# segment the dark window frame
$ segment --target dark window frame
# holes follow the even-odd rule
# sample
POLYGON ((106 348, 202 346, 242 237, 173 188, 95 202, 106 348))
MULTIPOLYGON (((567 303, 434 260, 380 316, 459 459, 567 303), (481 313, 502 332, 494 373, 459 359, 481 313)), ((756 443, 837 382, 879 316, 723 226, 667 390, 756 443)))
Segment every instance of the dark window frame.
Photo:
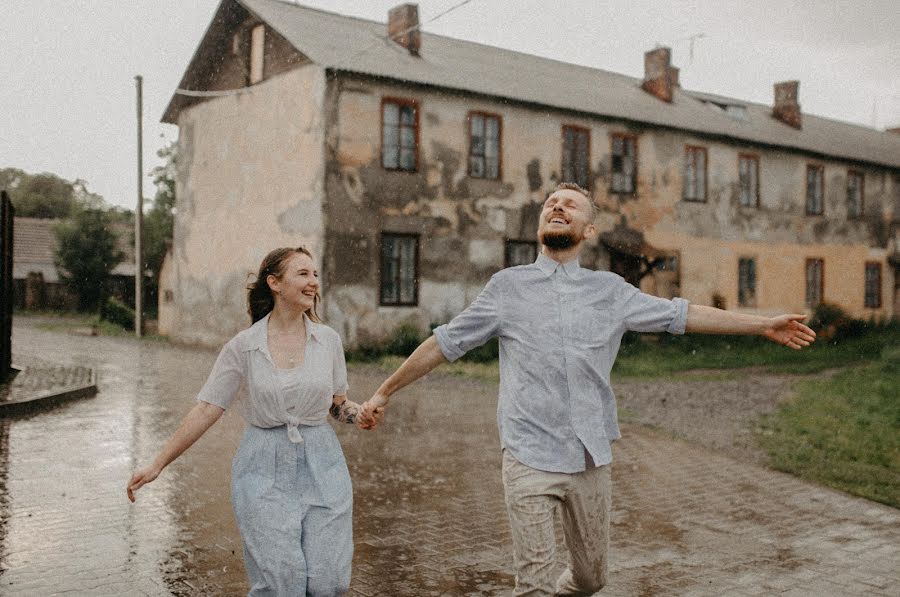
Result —
MULTIPOLYGON (((591 190, 591 129, 580 125, 564 124, 561 127, 561 145, 560 182, 574 182, 580 186, 587 190, 591 190), (578 172, 575 172, 577 164, 577 156, 573 156, 575 158, 572 168, 575 180, 570 180, 565 177, 567 160, 566 141, 566 134, 567 130, 580 134, 584 134, 586 138, 585 158, 584 162, 585 166, 584 180, 578 180, 578 172)), ((574 146, 572 151, 575 152, 574 146)))
POLYGON ((814 308, 824 302, 824 281, 825 275, 824 262, 824 258, 807 258, 805 262, 804 278, 805 280, 805 297, 804 302, 807 307, 814 308), (810 266, 815 263, 819 263, 819 272, 818 287, 816 290, 818 301, 814 302, 810 300, 810 266))
MULTIPOLYGON (((806 172, 805 193, 805 209, 806 215, 824 215, 825 188, 824 165, 811 164, 807 164, 806 172), (821 181, 818 187, 820 190, 820 197, 814 197, 818 203, 818 211, 811 211, 811 207, 810 198, 810 171, 817 171, 817 178, 821 181)), ((815 189, 812 193, 815 194, 815 189)))
POLYGON ((760 155, 751 153, 738 153, 738 183, 739 205, 742 207, 754 208, 758 209, 760 206, 760 155), (743 188, 741 182, 741 164, 745 161, 752 161, 755 166, 755 192, 752 200, 752 204, 746 204, 742 202, 743 188))
POLYGON ((864 278, 864 308, 878 309, 882 308, 882 297, 883 287, 882 266, 881 262, 865 261, 864 278), (869 289, 869 273, 871 267, 877 272, 877 289, 874 294, 870 294, 869 289))
POLYGON ((470 111, 467 115, 468 146, 467 175, 472 178, 478 178, 488 180, 502 180, 503 170, 502 147, 503 122, 502 115, 483 111, 470 111), (487 172, 486 163, 486 156, 484 153, 479 156, 473 154, 472 116, 479 116, 485 119, 492 118, 497 120, 497 176, 495 177, 485 175, 479 176, 472 174, 471 165, 471 161, 473 157, 479 157, 485 161, 484 172, 487 172))
POLYGON ((505 239, 504 244, 504 268, 512 267, 518 265, 528 265, 524 263, 511 263, 511 247, 518 245, 530 245, 534 250, 533 252, 534 256, 530 263, 533 263, 539 253, 539 245, 537 241, 516 239, 505 239))
POLYGON ((757 305, 758 272, 756 256, 747 256, 738 258, 738 307, 755 308, 757 305), (749 263, 752 267, 752 285, 745 289, 744 282, 745 280, 743 263, 749 263), (750 297, 746 296, 749 291, 750 297))
POLYGON ((609 135, 610 141, 610 179, 609 192, 624 195, 633 195, 637 194, 639 144, 637 135, 628 133, 612 133, 609 135), (615 189, 615 177, 614 160, 615 156, 614 149, 614 144, 616 139, 622 139, 624 148, 624 142, 631 141, 633 145, 633 169, 631 177, 631 191, 615 189))
POLYGON ((708 173, 709 169, 708 148, 704 146, 699 146, 686 144, 684 157, 685 161, 684 168, 684 177, 682 193, 682 200, 699 203, 706 203, 708 199, 708 173), (703 161, 703 193, 702 197, 689 197, 687 194, 687 175, 688 167, 693 163, 696 168, 695 162, 690 162, 689 157, 696 153, 702 153, 704 158, 703 161))
MULTIPOLYGON (((379 297, 379 306, 392 307, 418 307, 419 291, 420 258, 421 250, 420 235, 413 233, 401 233, 382 231, 379 237, 379 285, 378 289, 379 297), (384 287, 384 246, 386 237, 399 238, 410 238, 414 239, 415 254, 413 266, 414 270, 413 275, 413 293, 414 299, 410 302, 403 302, 401 298, 400 283, 400 279, 394 280, 398 285, 398 289, 397 293, 398 299, 396 302, 386 302, 383 291, 384 287)), ((398 273, 400 272, 403 264, 399 264, 398 273)))
MULTIPOLYGON (((414 173, 419 171, 420 124, 420 115, 419 102, 413 99, 387 96, 381 98, 380 117, 381 124, 380 131, 380 161, 381 167, 385 170, 395 172, 410 172, 414 173), (412 106, 415 113, 414 134, 414 164, 412 169, 402 167, 399 152, 398 155, 398 165, 394 167, 385 166, 385 144, 384 133, 385 129, 384 110, 386 104, 396 104, 400 108, 407 106, 412 106)), ((403 126, 399 121, 397 125, 398 133, 398 152, 402 147, 402 130, 403 126)))
POLYGON ((865 212, 865 176, 862 171, 854 169, 849 169, 847 176, 847 198, 848 218, 853 219, 863 218, 865 212), (850 198, 850 181, 851 177, 858 177, 859 187, 858 186, 859 200, 858 212, 854 214, 850 212, 850 207, 851 203, 850 198))

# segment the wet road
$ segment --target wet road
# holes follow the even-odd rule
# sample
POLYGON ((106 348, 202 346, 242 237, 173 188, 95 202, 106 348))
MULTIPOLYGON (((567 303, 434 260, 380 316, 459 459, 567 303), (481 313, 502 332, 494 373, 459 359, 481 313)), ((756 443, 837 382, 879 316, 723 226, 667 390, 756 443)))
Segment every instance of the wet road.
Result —
MULTIPOLYGON (((135 506, 126 500, 123 487, 134 468, 150 460, 193 402, 215 358, 215 353, 126 338, 89 338, 37 330, 30 319, 15 324, 13 352, 63 364, 93 367, 98 371, 98 396, 28 418, 0 422, 0 593, 7 595, 240 595, 246 592, 239 540, 229 500, 230 463, 244 423, 231 412, 156 481, 142 490, 135 506)), ((612 582, 603 595, 751 595, 781 593, 792 595, 889 595, 900 583, 900 512, 812 485, 631 425, 615 449, 612 582)), ((337 428, 354 481, 356 551, 351 595, 417 596, 510 594, 512 561, 499 475, 499 453, 495 421, 496 387, 434 374, 408 390, 392 406, 384 428, 366 433, 347 426, 337 428)), ((384 372, 365 367, 351 367, 351 399, 364 400, 383 378, 384 372)))

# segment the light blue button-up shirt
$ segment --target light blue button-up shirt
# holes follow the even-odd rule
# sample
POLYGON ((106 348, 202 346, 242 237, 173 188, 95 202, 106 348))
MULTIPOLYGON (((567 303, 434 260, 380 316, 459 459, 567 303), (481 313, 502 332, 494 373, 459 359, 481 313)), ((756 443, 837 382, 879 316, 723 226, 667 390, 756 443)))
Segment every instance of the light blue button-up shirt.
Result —
POLYGON ((472 304, 450 322, 433 330, 444 356, 452 362, 493 337, 500 337, 500 380, 498 417, 501 445, 519 461, 531 467, 550 472, 580 472, 586 469, 585 449, 596 465, 610 464, 612 457, 610 443, 620 437, 615 399, 610 383, 610 374, 624 331, 685 333, 688 302, 682 298, 664 299, 643 293, 616 274, 581 268, 577 260, 560 264, 541 253, 534 264, 507 268, 495 274, 472 304))

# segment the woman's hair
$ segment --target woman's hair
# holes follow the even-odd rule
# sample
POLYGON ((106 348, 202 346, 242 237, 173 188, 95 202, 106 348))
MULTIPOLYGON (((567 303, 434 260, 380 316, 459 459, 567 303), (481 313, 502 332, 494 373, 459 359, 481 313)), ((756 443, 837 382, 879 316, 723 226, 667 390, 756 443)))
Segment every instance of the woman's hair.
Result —
MULTIPOLYGON (((312 259, 312 255, 305 247, 289 248, 277 248, 266 255, 261 264, 255 281, 247 285, 248 312, 254 324, 271 312, 275 304, 275 297, 267 282, 267 276, 272 275, 279 278, 283 275, 286 261, 295 254, 304 254, 312 259)), ((320 302, 320 296, 317 291, 313 306, 307 313, 310 319, 315 322, 321 322, 318 312, 318 306, 320 302)))

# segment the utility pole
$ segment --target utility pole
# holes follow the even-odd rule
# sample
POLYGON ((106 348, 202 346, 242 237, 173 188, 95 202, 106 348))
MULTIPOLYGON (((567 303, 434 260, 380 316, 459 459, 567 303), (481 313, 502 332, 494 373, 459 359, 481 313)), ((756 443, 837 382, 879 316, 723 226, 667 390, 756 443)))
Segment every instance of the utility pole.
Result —
POLYGON ((142 185, 143 179, 142 146, 142 77, 138 74, 135 78, 136 83, 137 105, 136 109, 137 115, 137 203, 135 215, 135 318, 134 324, 136 337, 142 338, 143 318, 142 314, 143 306, 143 254, 142 239, 143 217, 143 196, 142 185))

